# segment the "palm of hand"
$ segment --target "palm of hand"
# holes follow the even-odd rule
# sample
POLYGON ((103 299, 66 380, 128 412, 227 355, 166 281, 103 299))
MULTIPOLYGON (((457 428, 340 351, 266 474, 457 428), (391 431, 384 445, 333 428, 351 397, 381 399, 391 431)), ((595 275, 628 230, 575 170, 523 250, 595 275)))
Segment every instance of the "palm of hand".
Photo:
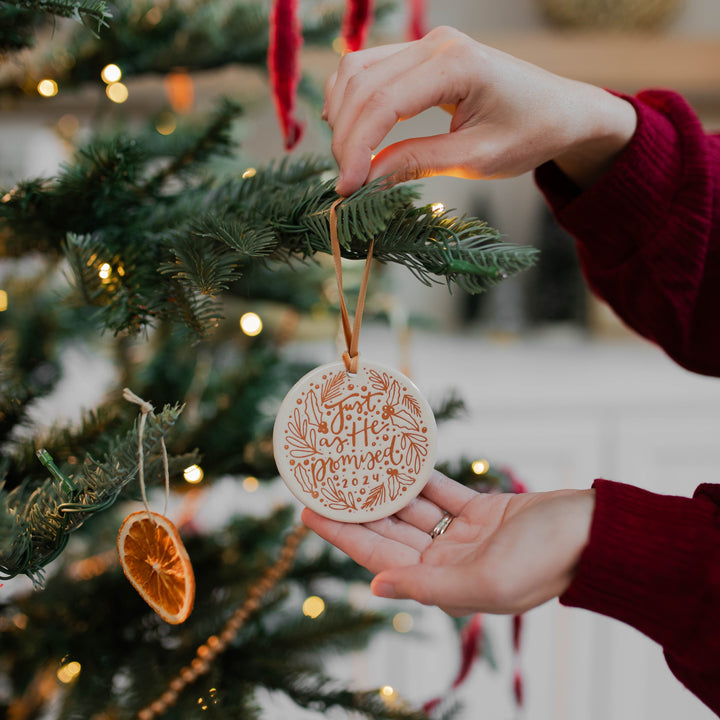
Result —
POLYGON ((463 615, 478 611, 505 613, 521 612, 544 602, 566 589, 586 539, 592 510, 584 491, 563 491, 517 495, 507 494, 479 494, 436 472, 421 495, 394 516, 363 525, 350 525, 329 520, 307 510, 302 515, 306 524, 376 575, 372 585, 374 593, 384 596, 412 598, 426 604, 438 605, 452 615, 463 615), (429 533, 442 516, 444 508, 455 516, 445 533, 433 540, 429 533), (574 512, 579 499, 586 505, 582 513, 574 512))

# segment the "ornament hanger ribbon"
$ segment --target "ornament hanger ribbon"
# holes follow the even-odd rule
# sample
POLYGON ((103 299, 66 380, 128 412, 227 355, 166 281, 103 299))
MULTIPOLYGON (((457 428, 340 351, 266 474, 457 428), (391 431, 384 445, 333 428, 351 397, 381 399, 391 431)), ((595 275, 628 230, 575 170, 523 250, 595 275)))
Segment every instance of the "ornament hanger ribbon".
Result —
POLYGON ((338 198, 330 207, 330 229, 331 243, 340 303, 342 324, 347 348, 342 357, 347 371, 354 374, 358 368, 358 350, 359 336, 373 250, 373 241, 371 240, 369 247, 361 285, 359 291, 357 304, 353 323, 351 324, 342 288, 342 275, 341 256, 337 228, 337 216, 336 207, 344 198, 338 198))

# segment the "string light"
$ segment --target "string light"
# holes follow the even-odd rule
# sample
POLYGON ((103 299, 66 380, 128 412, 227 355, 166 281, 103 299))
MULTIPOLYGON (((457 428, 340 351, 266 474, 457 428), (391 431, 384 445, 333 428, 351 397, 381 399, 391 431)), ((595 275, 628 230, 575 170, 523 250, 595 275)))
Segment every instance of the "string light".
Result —
POLYGON ((167 110, 158 115, 155 123, 155 127, 158 133, 164 136, 170 135, 176 130, 177 126, 175 115, 167 110))
POLYGON ((161 21, 163 14, 161 9, 157 7, 153 7, 146 13, 143 19, 146 25, 152 27, 156 25, 161 21))
POLYGON ((101 72, 101 79, 108 85, 119 82, 122 77, 122 72, 118 65, 112 63, 105 66, 101 72))
POLYGON ((113 102, 119 104, 123 103, 128 99, 129 93, 128 88, 121 82, 110 83, 106 88, 106 96, 113 102))
POLYGON ((252 167, 248 167, 242 174, 242 178, 245 179, 249 179, 255 177, 257 173, 256 169, 252 167))
POLYGON ((413 628, 413 618, 408 612, 398 612, 393 618, 392 623, 395 630, 400 633, 407 633, 413 628))
POLYGON ((488 471, 490 466, 488 461, 484 459, 478 459, 472 463, 471 468, 476 475, 480 475, 484 474, 488 471))
POLYGON ((4 290, 0 290, 0 312, 5 312, 8 308, 8 293, 4 290))
POLYGON ((431 205, 431 209, 434 214, 439 215, 437 214, 442 214, 445 210, 445 205, 441 202, 436 202, 431 205))
POLYGON ((391 686, 385 685, 380 689, 379 693, 382 698, 388 705, 392 705, 396 701, 398 697, 397 691, 391 686))
POLYGON ((193 484, 196 484, 202 481, 204 477, 204 472, 201 467, 194 463, 193 465, 186 467, 183 472, 183 476, 186 482, 193 484))
POLYGON ((74 114, 65 114, 58 120, 57 125, 59 131, 65 138, 71 137, 76 133, 79 128, 79 120, 74 114))
POLYGON ((255 312, 246 312, 241 317, 239 322, 241 330, 247 335, 251 337, 256 336, 262 332, 263 326, 261 318, 255 312))
POLYGON ((60 667, 57 672, 57 677, 60 682, 67 684, 77 678, 81 671, 81 664, 76 661, 72 661, 60 667))
POLYGON ((57 95, 58 91, 58 85, 54 80, 45 78, 39 81, 37 85, 37 92, 42 96, 48 98, 57 95))
POLYGON ((304 615, 313 619, 317 618, 325 610, 325 604, 321 597, 315 596, 308 596, 303 603, 302 610, 304 615))
POLYGON ((259 486, 259 482, 257 478, 252 476, 247 476, 243 481, 243 488, 248 492, 255 492, 259 486))
POLYGON ((108 263, 102 263, 99 268, 98 274, 103 283, 103 284, 107 284, 110 280, 112 272, 112 266, 108 263))
POLYGON ((12 622, 17 629, 24 630, 27 626, 28 618, 26 614, 21 613, 17 613, 12 617, 12 622))

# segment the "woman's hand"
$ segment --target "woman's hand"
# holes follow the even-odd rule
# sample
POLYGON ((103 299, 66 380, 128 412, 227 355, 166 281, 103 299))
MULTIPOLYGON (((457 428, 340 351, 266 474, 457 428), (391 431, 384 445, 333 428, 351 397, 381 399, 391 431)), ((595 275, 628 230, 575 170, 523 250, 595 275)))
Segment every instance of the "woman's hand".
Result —
POLYGON ((395 182, 435 175, 449 175, 468 178, 499 178, 520 175, 552 159, 578 184, 586 187, 601 176, 634 134, 636 119, 634 108, 627 102, 595 86, 563 78, 477 42, 453 28, 440 27, 416 42, 383 46, 346 54, 326 86, 324 115, 333 131, 332 150, 340 169, 337 192, 346 196, 373 179, 390 174, 395 182), (385 148, 373 159, 373 153, 397 122, 438 105, 453 114, 447 134, 403 140, 385 148))
POLYGON ((394 516, 362 525, 336 522, 305 508, 302 517, 305 524, 375 574, 371 588, 376 595, 397 598, 410 598, 425 604, 439 606, 451 615, 460 616, 476 612, 521 613, 563 593, 570 584, 581 553, 587 542, 594 506, 595 490, 515 494, 479 494, 436 471, 420 495, 394 516), (431 540, 430 533, 446 511, 455 516, 444 534, 431 540))

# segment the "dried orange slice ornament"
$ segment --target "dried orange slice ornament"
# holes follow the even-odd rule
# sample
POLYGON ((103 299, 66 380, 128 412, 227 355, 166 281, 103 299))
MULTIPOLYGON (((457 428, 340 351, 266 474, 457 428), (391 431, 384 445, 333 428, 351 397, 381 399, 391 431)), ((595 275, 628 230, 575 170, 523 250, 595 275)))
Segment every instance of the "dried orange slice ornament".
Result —
POLYGON ((127 578, 140 595, 161 618, 172 625, 184 622, 190 614, 194 605, 195 587, 194 573, 188 554, 174 525, 163 515, 143 510, 128 515, 119 529, 117 544, 120 562, 127 578))

